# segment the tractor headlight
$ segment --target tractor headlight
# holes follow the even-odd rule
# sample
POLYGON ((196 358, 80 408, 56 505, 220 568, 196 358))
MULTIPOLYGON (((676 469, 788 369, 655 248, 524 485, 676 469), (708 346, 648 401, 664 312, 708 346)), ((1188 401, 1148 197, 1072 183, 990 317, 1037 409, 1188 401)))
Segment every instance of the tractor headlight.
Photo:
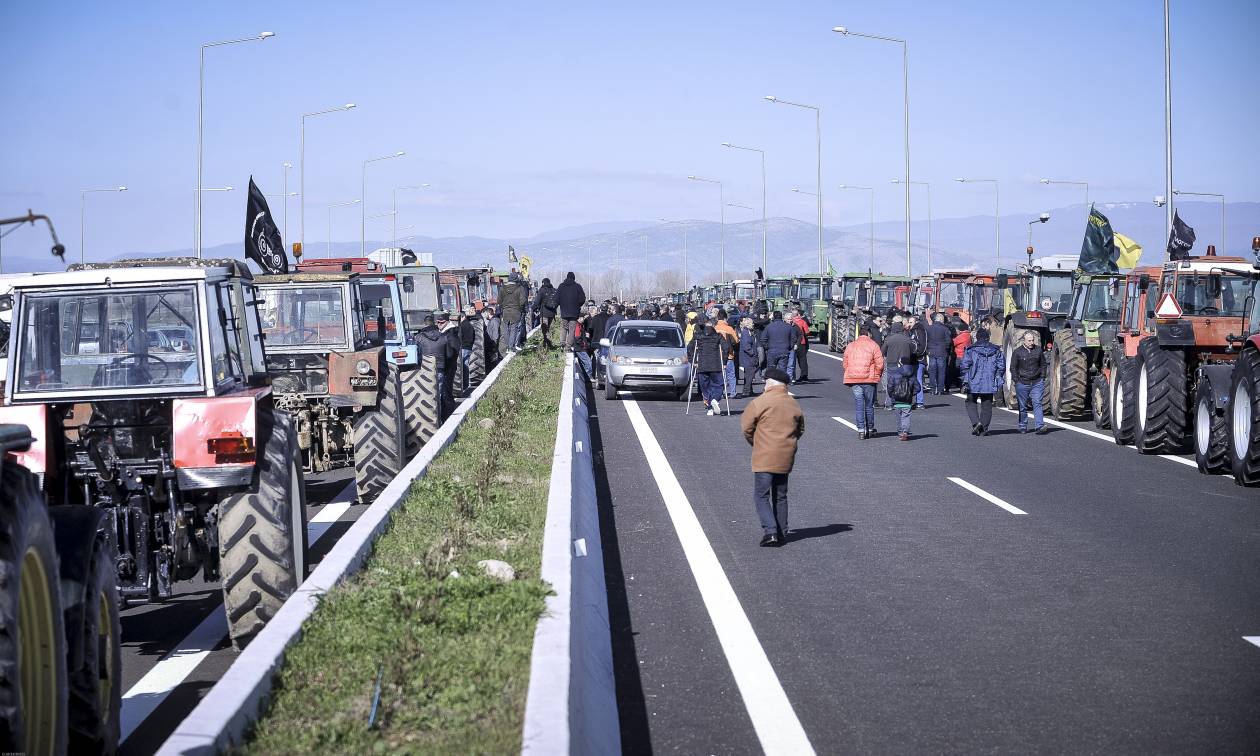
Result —
POLYGON ((360 375, 368 375, 371 371, 371 365, 367 360, 361 359, 357 361, 355 366, 356 372, 360 375))

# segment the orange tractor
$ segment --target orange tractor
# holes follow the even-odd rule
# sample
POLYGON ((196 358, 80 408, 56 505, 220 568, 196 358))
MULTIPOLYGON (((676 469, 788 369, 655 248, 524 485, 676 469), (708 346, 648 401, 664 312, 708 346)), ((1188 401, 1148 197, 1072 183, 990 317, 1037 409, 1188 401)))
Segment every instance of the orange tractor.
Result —
POLYGON ((1194 418, 1196 460, 1203 472, 1224 472, 1228 444, 1224 408, 1228 403, 1230 374, 1239 354, 1236 331, 1248 308, 1254 269, 1245 258, 1216 256, 1210 247, 1206 256, 1165 262, 1156 274, 1148 269, 1129 275, 1113 361, 1111 394, 1113 435, 1119 444, 1133 442, 1139 452, 1159 454, 1183 450, 1194 418))

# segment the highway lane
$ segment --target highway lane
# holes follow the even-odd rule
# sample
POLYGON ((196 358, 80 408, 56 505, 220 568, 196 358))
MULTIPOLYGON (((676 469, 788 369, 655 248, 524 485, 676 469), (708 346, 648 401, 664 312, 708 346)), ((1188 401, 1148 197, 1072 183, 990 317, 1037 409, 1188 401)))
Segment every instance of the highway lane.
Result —
MULTIPOLYGON (((176 584, 176 595, 165 602, 132 607, 122 612, 123 680, 122 728, 120 754, 153 754, 238 656, 228 640, 220 586, 199 579, 176 584)), ((307 569, 312 569, 366 507, 351 505, 355 494, 353 468, 347 468, 307 478, 307 505, 309 549, 307 569)))
MULTIPOLYGON (((791 481, 793 540, 783 549, 759 549, 746 445, 738 431, 738 417, 684 416, 680 403, 642 397, 636 404, 676 478, 813 748, 819 751, 1245 751, 1260 740, 1254 701, 1260 690, 1260 647, 1246 639, 1260 634, 1260 493, 1170 459, 1143 456, 1097 437, 1060 427, 1043 437, 1017 434, 1014 413, 996 412, 990 436, 973 437, 958 397, 929 397, 929 409, 914 413, 913 442, 897 442, 893 414, 877 411, 883 437, 861 442, 852 428, 852 401, 837 361, 815 353, 810 370, 819 382, 793 388, 807 416, 807 431, 791 481)), ((623 735, 628 750, 753 753, 768 744, 754 726, 760 704, 749 701, 689 561, 626 402, 599 399, 596 404, 604 453, 608 579, 623 735)))

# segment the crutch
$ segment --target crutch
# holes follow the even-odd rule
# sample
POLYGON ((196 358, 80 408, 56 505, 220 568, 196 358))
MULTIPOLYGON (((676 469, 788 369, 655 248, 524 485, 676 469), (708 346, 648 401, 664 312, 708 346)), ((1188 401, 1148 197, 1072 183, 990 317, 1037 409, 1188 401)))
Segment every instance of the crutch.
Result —
POLYGON ((687 392, 686 409, 685 414, 689 416, 690 403, 696 375, 695 363, 692 360, 688 387, 687 392))
MULTIPOLYGON (((726 403, 726 409, 725 414, 729 416, 729 396, 727 380, 727 374, 726 365, 724 362, 722 366, 723 386, 722 398, 726 403)), ((721 406, 721 401, 718 405, 721 406)))

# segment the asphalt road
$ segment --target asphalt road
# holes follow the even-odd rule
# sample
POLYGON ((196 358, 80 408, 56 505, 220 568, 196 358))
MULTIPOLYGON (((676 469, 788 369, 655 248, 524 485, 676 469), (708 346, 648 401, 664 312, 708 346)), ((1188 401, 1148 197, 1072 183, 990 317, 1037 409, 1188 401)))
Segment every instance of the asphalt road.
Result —
MULTIPOLYGON (((119 752, 125 756, 154 753, 238 656, 228 639, 220 585, 196 580, 175 584, 176 595, 167 601, 128 608, 121 613, 123 659, 122 741, 119 752)), ((307 478, 307 506, 309 546, 308 569, 312 569, 366 507, 352 505, 355 492, 353 467, 307 478)))
POLYGON ((792 534, 783 549, 758 548, 760 529, 752 502, 749 450, 737 427, 744 400, 732 401, 730 417, 685 416, 682 403, 653 397, 596 398, 607 578, 623 743, 626 753, 886 752, 903 753, 1045 752, 1050 753, 1255 752, 1260 741, 1260 490, 1239 488, 1228 478, 1202 476, 1187 458, 1145 457, 1095 434, 1092 423, 1063 423, 1044 436, 1017 434, 1015 414, 996 410, 989 437, 972 437, 960 397, 929 397, 929 409, 914 412, 912 442, 897 441, 894 415, 876 411, 882 437, 866 441, 834 417, 853 422, 853 400, 826 348, 810 356, 812 383, 792 388, 808 419, 790 486, 792 534))

